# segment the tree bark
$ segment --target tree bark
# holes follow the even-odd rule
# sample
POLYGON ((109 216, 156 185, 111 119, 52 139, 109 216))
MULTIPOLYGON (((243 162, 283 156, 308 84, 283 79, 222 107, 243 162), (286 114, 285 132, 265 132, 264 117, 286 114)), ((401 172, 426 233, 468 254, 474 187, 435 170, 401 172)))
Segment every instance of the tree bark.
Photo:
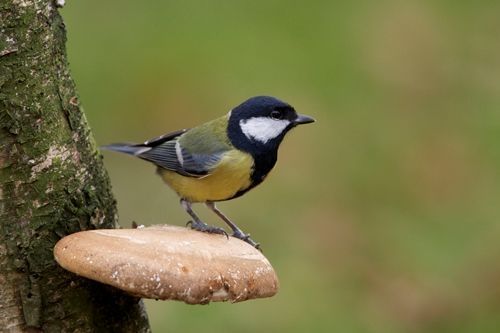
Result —
POLYGON ((60 268, 53 259, 53 246, 62 236, 82 230, 115 227, 117 219, 115 201, 111 193, 109 181, 78 100, 74 84, 70 76, 65 50, 65 27, 53 0, 0 0, 0 261, 0 332, 42 331, 47 332, 149 332, 148 321, 141 300, 127 295, 113 288, 79 277, 60 268))

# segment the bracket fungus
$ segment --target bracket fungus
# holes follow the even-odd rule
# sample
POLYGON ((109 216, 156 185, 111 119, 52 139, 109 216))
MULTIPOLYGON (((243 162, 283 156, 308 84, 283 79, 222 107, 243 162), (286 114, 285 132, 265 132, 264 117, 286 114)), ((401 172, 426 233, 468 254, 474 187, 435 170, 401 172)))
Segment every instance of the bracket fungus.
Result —
POLYGON ((191 304, 205 304, 211 301, 225 301, 238 302, 250 299, 274 296, 278 289, 278 279, 270 263, 257 249, 238 239, 221 235, 208 234, 181 227, 163 225, 134 229, 104 229, 79 232, 66 236, 57 243, 54 249, 55 260, 65 269, 82 276, 116 287, 138 297, 166 300, 179 300, 191 304))

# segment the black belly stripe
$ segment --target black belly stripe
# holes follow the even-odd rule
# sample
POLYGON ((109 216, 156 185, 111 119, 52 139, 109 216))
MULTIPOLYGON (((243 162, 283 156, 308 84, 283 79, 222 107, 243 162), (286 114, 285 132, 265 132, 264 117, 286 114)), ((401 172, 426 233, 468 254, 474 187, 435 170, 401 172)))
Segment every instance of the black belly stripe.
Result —
POLYGON ((274 166, 276 162, 277 158, 277 152, 273 153, 269 153, 261 155, 252 155, 254 162, 254 167, 252 168, 251 179, 251 185, 248 187, 239 191, 233 196, 225 200, 230 200, 241 196, 261 183, 262 183, 274 166))

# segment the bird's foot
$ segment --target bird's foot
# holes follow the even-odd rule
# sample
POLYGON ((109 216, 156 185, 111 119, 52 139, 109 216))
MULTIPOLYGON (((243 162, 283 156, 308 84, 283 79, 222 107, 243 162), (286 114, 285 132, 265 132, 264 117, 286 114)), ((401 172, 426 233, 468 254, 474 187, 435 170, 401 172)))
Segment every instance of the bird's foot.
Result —
POLYGON ((255 248, 261 251, 262 251, 260 247, 260 243, 255 242, 255 241, 250 238, 250 234, 246 234, 241 231, 242 230, 237 230, 231 235, 236 238, 237 238, 246 242, 255 248))
POLYGON ((227 233, 224 229, 218 227, 207 225, 207 224, 200 221, 188 221, 186 225, 186 226, 190 226, 190 228, 194 230, 208 233, 225 235, 228 239, 229 237, 227 233))

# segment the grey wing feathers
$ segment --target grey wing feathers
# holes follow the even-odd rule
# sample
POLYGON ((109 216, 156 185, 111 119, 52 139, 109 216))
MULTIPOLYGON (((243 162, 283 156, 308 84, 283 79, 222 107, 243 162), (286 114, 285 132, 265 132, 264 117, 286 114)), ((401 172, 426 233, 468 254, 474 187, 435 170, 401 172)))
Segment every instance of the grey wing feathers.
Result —
POLYGON ((175 147, 177 140, 171 140, 173 141, 168 141, 154 147, 153 147, 137 156, 141 158, 149 161, 159 166, 169 170, 178 171, 182 167, 178 159, 175 147))
POLYGON ((207 154, 191 154, 185 149, 181 148, 178 143, 178 139, 186 130, 179 131, 177 135, 166 135, 146 142, 141 146, 150 148, 148 150, 135 155, 153 163, 160 167, 171 170, 183 175, 193 177, 201 177, 207 175, 215 164, 220 161, 223 152, 207 154))
POLYGON ((183 170, 191 175, 195 175, 200 176, 207 175, 210 171, 220 160, 223 154, 223 152, 207 154, 191 154, 182 149, 183 163, 183 170))
POLYGON ((147 141, 142 144, 136 145, 139 146, 154 147, 163 143, 171 140, 177 137, 178 137, 188 131, 188 129, 182 129, 176 131, 165 134, 147 141))

